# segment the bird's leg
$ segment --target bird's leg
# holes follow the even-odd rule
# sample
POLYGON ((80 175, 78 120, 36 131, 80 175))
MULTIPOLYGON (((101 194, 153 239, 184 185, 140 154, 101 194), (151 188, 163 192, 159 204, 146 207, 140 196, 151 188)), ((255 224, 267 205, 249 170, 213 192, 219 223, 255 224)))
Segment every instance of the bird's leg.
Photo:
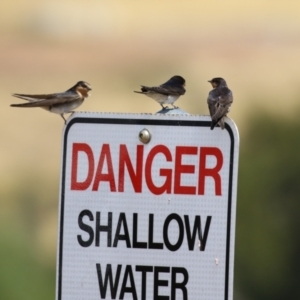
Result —
POLYGON ((63 114, 61 114, 61 116, 63 119, 66 125, 66 119, 65 119, 63 114))
POLYGON ((177 110, 178 106, 175 106, 173 103, 172 105, 175 110, 176 108, 177 110))

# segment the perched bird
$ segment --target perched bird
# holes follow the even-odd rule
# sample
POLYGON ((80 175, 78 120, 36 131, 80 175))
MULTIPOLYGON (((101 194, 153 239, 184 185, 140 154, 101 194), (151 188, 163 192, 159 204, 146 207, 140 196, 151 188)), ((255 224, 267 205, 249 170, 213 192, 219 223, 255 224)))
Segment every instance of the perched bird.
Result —
POLYGON ((207 81, 210 82, 213 88, 209 93, 207 101, 209 109, 210 114, 212 119, 211 130, 213 130, 218 123, 223 130, 225 128, 225 124, 224 117, 226 116, 233 101, 233 96, 231 90, 227 86, 226 81, 222 78, 212 78, 214 79, 207 81))
POLYGON ((29 94, 12 94, 12 96, 23 99, 29 101, 28 103, 16 104, 11 104, 12 107, 39 107, 53 113, 60 114, 66 124, 66 120, 63 114, 71 112, 82 104, 85 98, 89 96, 88 92, 93 89, 88 83, 83 81, 79 81, 72 87, 68 90, 64 92, 60 93, 46 94, 33 95, 29 94))
POLYGON ((153 99, 159 103, 162 107, 163 109, 167 108, 162 105, 165 104, 171 104, 174 108, 178 108, 173 104, 180 96, 185 94, 185 80, 183 77, 179 76, 173 76, 173 77, 163 84, 162 85, 153 87, 141 86, 141 91, 134 91, 134 92, 143 94, 153 99))

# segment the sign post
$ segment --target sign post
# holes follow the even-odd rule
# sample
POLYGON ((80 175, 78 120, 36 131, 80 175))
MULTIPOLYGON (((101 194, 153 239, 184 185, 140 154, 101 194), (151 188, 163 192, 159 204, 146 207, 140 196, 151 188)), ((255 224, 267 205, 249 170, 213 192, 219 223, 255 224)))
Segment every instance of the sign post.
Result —
POLYGON ((233 298, 233 272, 239 139, 236 125, 227 118, 224 131, 217 127, 210 131, 210 118, 205 116, 131 114, 76 113, 69 119, 64 132, 61 181, 56 300, 137 299, 172 300, 179 299, 228 300, 233 298))

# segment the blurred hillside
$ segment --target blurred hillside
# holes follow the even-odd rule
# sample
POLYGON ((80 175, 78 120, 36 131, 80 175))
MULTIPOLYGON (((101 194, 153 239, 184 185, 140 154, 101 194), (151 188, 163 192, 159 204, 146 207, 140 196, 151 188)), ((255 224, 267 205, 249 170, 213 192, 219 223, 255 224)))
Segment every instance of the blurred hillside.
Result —
POLYGON ((0 238, 5 246, 0 248, 0 261, 6 261, 6 268, 0 269, 0 299, 54 299, 54 273, 56 250, 58 197, 62 130, 63 122, 59 116, 37 109, 21 109, 8 107, 12 103, 20 102, 10 96, 12 92, 27 93, 47 93, 64 91, 80 80, 88 81, 93 87, 92 95, 79 109, 85 111, 140 112, 154 113, 161 108, 151 99, 132 93, 142 84, 154 85, 162 83, 175 74, 183 76, 187 82, 187 93, 175 103, 191 114, 208 114, 206 98, 211 86, 206 82, 213 77, 223 76, 234 93, 234 102, 229 116, 236 122, 240 130, 242 150, 241 154, 236 257, 236 299, 283 299, 267 293, 274 283, 280 296, 279 288, 287 290, 290 285, 285 281, 278 284, 282 278, 294 278, 298 274, 287 271, 291 263, 281 258, 295 251, 289 240, 272 239, 273 232, 280 230, 285 238, 297 224, 295 214, 292 221, 287 220, 288 210, 283 217, 279 212, 285 208, 284 194, 288 194, 290 206, 296 205, 297 189, 291 196, 289 184, 297 178, 298 164, 292 153, 298 149, 295 145, 298 122, 292 123, 297 114, 300 73, 299 57, 300 49, 300 2, 291 0, 261 1, 223 1, 214 0, 203 4, 199 1, 177 2, 168 0, 108 2, 99 0, 81 1, 77 0, 49 1, 24 0, 13 2, 5 0, 1 5, 0 32, 0 96, 1 100, 0 121, 0 168, 1 172, 0 191, 0 238), (275 265, 280 256, 280 273, 262 263, 272 256, 275 265), (272 220, 268 231, 263 231, 256 236, 257 224, 269 224, 269 215, 272 220), (275 208, 268 209, 274 195, 280 196, 281 183, 284 187, 275 208), (19 283, 29 288, 20 295, 19 283), (278 165, 284 155, 290 160, 278 165), (249 246, 244 236, 252 237, 249 246), (248 117, 259 114, 259 119, 248 117), (272 274, 276 277, 273 281, 269 278, 272 274), (270 117, 264 117, 266 111, 270 117), (262 280, 258 283, 255 278, 262 280))
POLYGON ((298 281, 299 275, 299 264, 298 257, 300 246, 299 232, 300 222, 299 216, 300 206, 299 198, 300 190, 299 180, 300 158, 298 154, 300 146, 299 132, 300 128, 300 122, 298 118, 292 118, 279 121, 276 117, 267 114, 252 115, 248 133, 242 142, 239 175, 239 186, 238 193, 235 277, 236 299, 244 299, 237 297, 240 291, 250 299, 262 300, 267 299, 300 299, 300 290, 298 281))

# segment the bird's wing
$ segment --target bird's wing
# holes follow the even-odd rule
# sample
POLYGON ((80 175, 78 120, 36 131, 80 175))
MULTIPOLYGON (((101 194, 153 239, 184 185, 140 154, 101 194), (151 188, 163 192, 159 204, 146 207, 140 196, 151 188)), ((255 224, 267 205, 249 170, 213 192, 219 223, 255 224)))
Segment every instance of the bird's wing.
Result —
POLYGON ((35 95, 27 94, 23 94, 13 93, 12 96, 29 101, 34 101, 47 99, 55 97, 58 94, 41 94, 35 95))
POLYGON ((184 95, 186 91, 184 87, 182 85, 174 84, 168 84, 166 83, 158 87, 166 90, 167 90, 169 95, 184 95))
POLYGON ((158 87, 151 87, 146 89, 149 91, 154 92, 160 94, 166 95, 170 95, 172 94, 170 90, 162 87, 160 86, 156 86, 158 87))
POLYGON ((223 87, 218 90, 218 101, 216 107, 215 112, 212 116, 212 118, 214 121, 218 121, 219 120, 226 115, 229 111, 229 109, 233 101, 233 98, 232 93, 227 87, 223 87))
POLYGON ((13 96, 29 101, 28 103, 18 104, 13 104, 10 106, 27 107, 35 107, 48 106, 52 106, 57 104, 61 104, 71 102, 77 100, 81 98, 78 94, 74 92, 70 93, 65 92, 65 93, 48 94, 42 95, 37 95, 17 94, 13 94, 13 96))
POLYGON ((141 92, 139 91, 135 91, 133 92, 140 93, 146 93, 151 92, 160 94, 165 95, 179 96, 184 94, 185 93, 185 89, 184 88, 180 86, 167 84, 163 84, 163 85, 151 87, 141 85, 141 92))
POLYGON ((160 86, 156 87, 141 86, 141 92, 137 92, 136 90, 137 93, 141 93, 146 94, 150 92, 166 95, 170 95, 170 92, 166 89, 160 86))
POLYGON ((219 90, 219 96, 218 94, 219 102, 220 104, 225 105, 232 104, 233 100, 233 96, 231 90, 226 87, 221 87, 219 90))
POLYGON ((216 110, 216 105, 214 104, 208 104, 209 111, 211 116, 213 116, 215 114, 216 110))
POLYGON ((216 110, 216 106, 218 102, 218 98, 214 96, 214 90, 210 92, 207 99, 207 102, 210 114, 212 117, 215 114, 216 110))

